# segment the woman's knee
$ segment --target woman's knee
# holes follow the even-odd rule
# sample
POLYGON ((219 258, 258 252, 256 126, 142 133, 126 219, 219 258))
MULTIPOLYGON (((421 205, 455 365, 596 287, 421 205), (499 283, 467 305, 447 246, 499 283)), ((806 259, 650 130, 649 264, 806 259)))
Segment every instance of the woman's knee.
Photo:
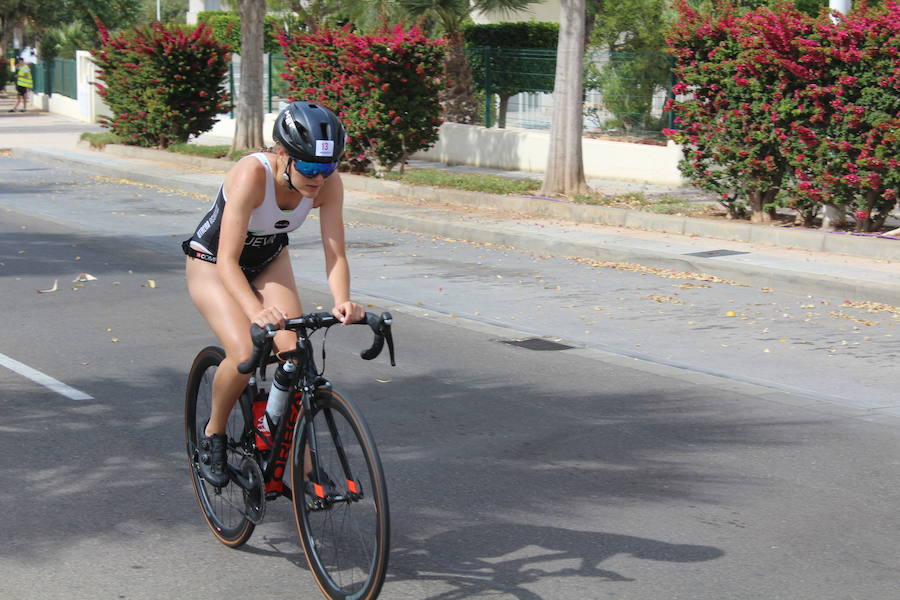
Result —
POLYGON ((252 356, 254 348, 248 334, 246 342, 237 342, 227 345, 225 349, 226 353, 226 358, 232 360, 237 364, 248 361, 252 356))

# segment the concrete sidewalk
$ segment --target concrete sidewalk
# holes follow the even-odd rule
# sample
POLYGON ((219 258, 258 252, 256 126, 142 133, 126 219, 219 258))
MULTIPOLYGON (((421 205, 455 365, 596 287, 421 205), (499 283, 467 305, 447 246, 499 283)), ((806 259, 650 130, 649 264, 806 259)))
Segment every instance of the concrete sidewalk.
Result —
MULTIPOLYGON (((415 187, 364 177, 343 175, 347 193, 344 217, 349 221, 396 228, 462 240, 508 246, 543 255, 569 256, 594 261, 637 263, 658 268, 702 273, 755 286, 793 292, 900 305, 900 240, 761 226, 556 202, 545 198, 498 196, 441 189, 415 187)), ((214 196, 230 163, 132 147, 109 147, 101 153, 77 142, 81 131, 99 131, 99 126, 79 123, 54 115, 34 113, 4 115, 0 98, 0 148, 11 148, 15 157, 141 183, 214 196)), ((185 223, 185 231, 196 223, 185 223)))

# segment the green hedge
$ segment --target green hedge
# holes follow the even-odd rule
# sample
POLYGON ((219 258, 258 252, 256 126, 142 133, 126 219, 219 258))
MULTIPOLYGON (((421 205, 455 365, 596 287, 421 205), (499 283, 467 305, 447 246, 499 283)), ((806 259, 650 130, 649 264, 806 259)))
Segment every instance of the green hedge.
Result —
POLYGON ((557 49, 559 27, 558 23, 548 22, 503 22, 490 24, 470 24, 465 26, 463 31, 466 44, 479 47, 485 46, 511 48, 550 49, 557 49))
MULTIPOLYGON (((204 22, 212 29, 214 38, 219 42, 228 45, 233 53, 240 53, 241 41, 240 19, 237 13, 233 11, 200 11, 198 15, 198 22, 204 22)), ((277 37, 277 31, 293 24, 293 19, 289 17, 280 17, 273 15, 266 15, 264 25, 264 53, 281 52, 277 37)))

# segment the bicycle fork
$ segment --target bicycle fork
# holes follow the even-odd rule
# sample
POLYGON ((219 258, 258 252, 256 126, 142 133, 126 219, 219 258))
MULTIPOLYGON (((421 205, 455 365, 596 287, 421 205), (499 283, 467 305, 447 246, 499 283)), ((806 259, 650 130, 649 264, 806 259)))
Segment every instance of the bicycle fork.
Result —
MULTIPOLYGON (((313 419, 305 419, 304 424, 311 469, 309 473, 311 477, 308 483, 310 495, 314 498, 310 503, 311 510, 326 510, 335 504, 344 502, 348 503, 360 501, 364 496, 361 485, 353 476, 331 408, 324 407, 320 409, 325 419, 331 440, 334 444, 346 485, 347 492, 339 495, 333 487, 335 482, 331 481, 328 475, 321 466, 318 457, 318 442, 316 434, 316 425, 313 419)), ((305 414, 312 414, 310 396, 304 396, 304 408, 305 414)))

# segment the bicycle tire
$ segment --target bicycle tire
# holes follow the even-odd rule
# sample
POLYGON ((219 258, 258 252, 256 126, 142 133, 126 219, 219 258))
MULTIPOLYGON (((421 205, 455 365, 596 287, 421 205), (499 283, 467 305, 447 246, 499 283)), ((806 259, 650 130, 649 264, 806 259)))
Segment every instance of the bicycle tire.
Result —
MULTIPOLYGON (((212 382, 215 371, 226 355, 221 348, 211 346, 203 349, 196 357, 190 371, 185 399, 185 437, 189 468, 196 498, 205 521, 216 538, 225 545, 234 548, 244 545, 253 533, 255 526, 243 513, 244 491, 233 482, 222 488, 214 488, 202 478, 196 461, 197 445, 210 416, 212 382)), ((229 417, 226 429, 229 464, 240 464, 239 456, 235 453, 246 430, 245 417, 242 402, 237 402, 229 417)))
POLYGON ((335 600, 372 600, 378 597, 386 574, 389 552, 389 512, 386 485, 380 459, 372 436, 359 411, 352 402, 330 389, 319 389, 312 401, 311 414, 301 417, 295 429, 291 466, 292 504, 299 535, 306 558, 317 584, 326 597, 335 600), (316 497, 311 494, 304 476, 308 460, 306 419, 311 418, 315 427, 318 463, 334 481, 334 497, 346 496, 351 485, 345 475, 336 450, 337 445, 327 422, 330 413, 354 480, 363 497, 356 501, 335 502, 327 508, 315 510, 316 497))

